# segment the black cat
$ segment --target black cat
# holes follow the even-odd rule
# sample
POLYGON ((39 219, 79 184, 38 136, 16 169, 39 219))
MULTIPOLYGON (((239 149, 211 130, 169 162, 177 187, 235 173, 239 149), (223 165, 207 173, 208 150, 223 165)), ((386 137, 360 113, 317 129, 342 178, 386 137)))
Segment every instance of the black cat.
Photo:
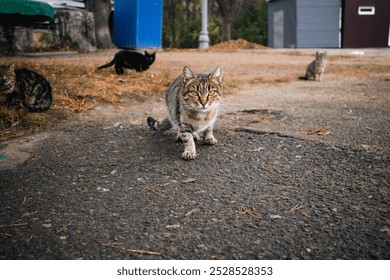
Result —
POLYGON ((124 74, 124 68, 132 69, 138 72, 142 72, 148 69, 152 65, 155 60, 155 52, 150 55, 147 51, 143 54, 136 52, 125 50, 121 50, 115 54, 114 58, 108 63, 104 65, 98 67, 97 69, 101 69, 109 67, 115 65, 114 67, 117 74, 121 75, 124 74))

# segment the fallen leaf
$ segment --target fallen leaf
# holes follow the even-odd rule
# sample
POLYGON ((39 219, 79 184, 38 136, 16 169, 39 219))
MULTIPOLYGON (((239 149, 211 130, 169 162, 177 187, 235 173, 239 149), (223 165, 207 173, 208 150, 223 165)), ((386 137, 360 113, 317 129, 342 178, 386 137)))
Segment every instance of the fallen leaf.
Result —
POLYGON ((52 224, 50 223, 44 223, 42 224, 44 228, 51 228, 52 226, 52 224))
POLYGON ((369 152, 371 148, 370 145, 362 144, 363 149, 367 152, 369 152))
POLYGON ((27 197, 24 197, 22 203, 23 206, 27 201, 27 197))
POLYGON ((268 172, 269 172, 269 173, 274 175, 275 173, 275 171, 271 168, 261 167, 260 165, 260 168, 268 172))
POLYGON ((144 254, 151 255, 163 255, 159 252, 150 251, 142 250, 138 250, 128 249, 127 252, 134 253, 144 254))
POLYGON ((102 243, 101 246, 107 248, 119 248, 122 243, 114 242, 110 243, 102 243))
POLYGON ((372 133, 372 132, 376 131, 380 130, 379 129, 368 127, 363 127, 366 129, 372 133))
POLYGON ((182 183, 190 183, 196 181, 196 179, 194 178, 188 178, 183 180, 182 179, 182 183))
POLYGON ((272 215, 271 213, 270 218, 273 219, 281 219, 282 217, 283 216, 277 215, 272 215))
POLYGON ((197 212, 201 209, 198 208, 195 208, 193 209, 184 215, 187 216, 188 216, 197 212))
POLYGON ((306 135, 317 135, 321 136, 324 135, 328 135, 332 133, 331 131, 325 128, 317 128, 315 129, 304 130, 306 131, 302 132, 306 135))

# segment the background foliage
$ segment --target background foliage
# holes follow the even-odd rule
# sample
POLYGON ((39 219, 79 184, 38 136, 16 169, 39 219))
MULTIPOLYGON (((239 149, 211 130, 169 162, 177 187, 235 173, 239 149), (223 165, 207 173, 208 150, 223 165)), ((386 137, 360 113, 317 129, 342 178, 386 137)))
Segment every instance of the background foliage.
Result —
MULTIPOLYGON (((228 17, 231 22, 231 39, 244 39, 248 41, 264 45, 267 45, 267 7, 264 0, 250 0, 243 1, 237 0, 223 1, 209 0, 208 19, 208 29, 210 41, 210 45, 216 44, 223 41, 224 36, 223 31, 223 24, 227 21, 223 19, 228 17), (227 15, 222 13, 221 5, 231 5, 240 6, 238 8, 231 9, 231 13, 227 15)), ((201 27, 201 0, 185 0, 183 1, 171 0, 164 1, 163 20, 163 29, 162 48, 197 48, 199 44, 198 40, 201 27)))

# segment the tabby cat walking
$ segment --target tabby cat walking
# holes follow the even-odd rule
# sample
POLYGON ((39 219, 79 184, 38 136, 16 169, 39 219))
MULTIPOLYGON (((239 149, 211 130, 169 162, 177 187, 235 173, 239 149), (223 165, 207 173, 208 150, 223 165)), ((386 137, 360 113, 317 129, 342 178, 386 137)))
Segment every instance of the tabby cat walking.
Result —
POLYGON ((319 53, 317 50, 315 60, 312 61, 307 67, 305 77, 306 80, 312 79, 316 81, 322 81, 322 76, 325 70, 326 66, 327 57, 327 53, 326 51, 323 53, 319 53))
POLYGON ((36 72, 28 69, 15 69, 13 64, 9 66, 5 65, 0 65, 0 95, 7 95, 7 102, 10 107, 24 108, 31 112, 39 112, 49 110, 52 100, 52 90, 49 82, 42 76, 36 72))
POLYGON ((217 118, 219 108, 219 104, 222 94, 222 82, 223 70, 221 66, 217 67, 211 74, 196 74, 186 65, 183 69, 182 75, 175 79, 166 92, 166 101, 169 113, 169 116, 160 123, 151 117, 147 118, 148 125, 153 129, 159 131, 164 131, 173 127, 178 130, 177 139, 184 143, 184 151, 181 157, 186 160, 195 159, 197 155, 194 139, 197 141, 201 139, 199 134, 203 133, 203 139, 206 144, 213 145, 217 143, 217 139, 213 136, 213 128, 217 118))

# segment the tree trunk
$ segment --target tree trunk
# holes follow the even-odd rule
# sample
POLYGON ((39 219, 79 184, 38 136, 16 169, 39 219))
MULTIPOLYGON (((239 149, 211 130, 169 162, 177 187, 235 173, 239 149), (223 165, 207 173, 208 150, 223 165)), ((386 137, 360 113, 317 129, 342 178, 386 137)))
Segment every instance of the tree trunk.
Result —
POLYGON ((234 18, 240 13, 242 2, 237 0, 215 0, 218 4, 219 8, 222 18, 222 41, 227 41, 231 40, 231 26, 234 18))
POLYGON ((222 26, 222 41, 230 41, 231 39, 231 29, 232 21, 231 19, 227 17, 223 17, 222 26))
POLYGON ((171 39, 170 46, 168 47, 172 48, 177 47, 176 32, 176 5, 175 1, 171 0, 170 2, 169 0, 169 11, 171 19, 171 39))
POLYGON ((111 4, 110 0, 85 0, 86 9, 94 14, 95 30, 96 42, 97 48, 109 48, 113 46, 111 39, 109 27, 109 18, 111 11, 111 4))

